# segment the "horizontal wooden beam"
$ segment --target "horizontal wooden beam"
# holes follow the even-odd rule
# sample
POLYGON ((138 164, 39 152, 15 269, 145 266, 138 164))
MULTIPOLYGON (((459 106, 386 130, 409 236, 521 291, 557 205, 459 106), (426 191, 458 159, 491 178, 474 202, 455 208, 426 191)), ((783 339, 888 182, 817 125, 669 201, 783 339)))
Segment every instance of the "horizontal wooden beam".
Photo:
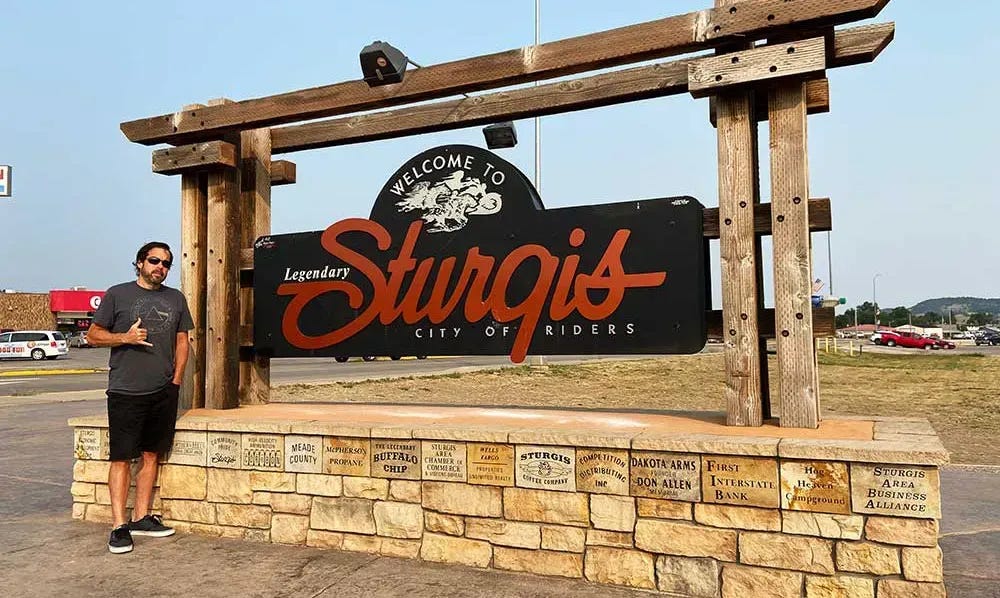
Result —
MULTIPOLYGON (((836 331, 835 320, 835 308, 812 308, 813 336, 817 338, 834 335, 836 331)), ((758 332, 761 338, 775 338, 775 314, 774 309, 764 309, 759 311, 758 322, 758 332)), ((723 329, 722 310, 712 310, 707 313, 708 335, 709 339, 719 339, 724 340, 728 336, 723 329)))
POLYGON ((829 67, 841 67, 873 62, 877 57, 894 39, 895 25, 890 22, 861 26, 837 31, 834 39, 833 56, 830 60, 829 67))
POLYGON ((292 184, 296 183, 296 163, 286 160, 273 160, 270 165, 270 181, 272 186, 292 184))
POLYGON ((791 77, 819 76, 826 69, 826 45, 823 36, 808 39, 741 50, 692 60, 688 64, 688 88, 693 97, 704 97, 732 89, 757 84, 764 81, 785 79, 791 77))
MULTIPOLYGON (((498 121, 548 115, 688 92, 687 68, 690 58, 628 69, 572 80, 399 109, 272 129, 272 152, 276 154, 343 145, 482 125, 498 121)), ((851 44, 837 44, 842 48, 837 52, 857 52, 864 56, 874 56, 873 48, 883 45, 885 36, 891 37, 894 27, 891 23, 874 29, 867 27, 864 36, 851 35, 851 44)), ((837 53, 833 60, 847 59, 847 55, 837 53)), ((836 32, 837 39, 853 29, 836 32)))
POLYGON ((875 16, 889 0, 758 0, 730 7, 718 7, 548 43, 411 70, 401 83, 371 88, 361 79, 228 104, 178 112, 122 123, 121 129, 129 140, 149 145, 160 143, 180 144, 219 135, 230 129, 251 129, 386 107, 513 85, 709 49, 738 41, 747 41, 809 27, 833 26, 875 16))
POLYGON ((237 162, 237 153, 236 148, 233 144, 221 141, 211 141, 153 151, 152 156, 152 169, 154 173, 172 175, 208 169, 215 167, 235 167, 237 162))
MULTIPOLYGON (((830 112, 830 99, 829 80, 825 78, 807 80, 806 88, 807 114, 818 114, 830 112)), ((769 117, 767 103, 766 101, 754 102, 755 116, 758 122, 767 121, 769 117)), ((713 127, 716 127, 715 96, 709 96, 709 103, 710 121, 713 127)))
MULTIPOLYGON (((829 198, 815 198, 809 200, 809 232, 820 232, 832 230, 831 206, 829 198)), ((758 235, 770 235, 772 231, 772 212, 770 203, 761 203, 754 205, 754 232, 758 235)), ((719 208, 705 208, 703 219, 703 236, 710 239, 718 239, 720 235, 719 208)))

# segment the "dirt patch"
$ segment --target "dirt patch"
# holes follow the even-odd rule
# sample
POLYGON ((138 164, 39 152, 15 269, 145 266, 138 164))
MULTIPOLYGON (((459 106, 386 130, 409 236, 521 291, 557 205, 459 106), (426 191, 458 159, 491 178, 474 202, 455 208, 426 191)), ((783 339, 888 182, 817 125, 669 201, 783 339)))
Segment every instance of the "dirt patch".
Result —
MULTIPOLYGON (((578 365, 528 366, 457 374, 335 384, 282 386, 273 389, 273 401, 284 402, 390 403, 487 406, 570 407, 598 409, 725 411, 723 354, 715 353, 641 360, 592 362, 578 365)), ((975 355, 908 354, 904 355, 867 354, 853 357, 820 353, 821 410, 826 414, 877 415, 925 417, 932 423, 956 463, 1000 464, 1000 443, 995 439, 1000 427, 1000 358, 975 355)), ((772 355, 769 365, 775 380, 776 363, 772 355)))

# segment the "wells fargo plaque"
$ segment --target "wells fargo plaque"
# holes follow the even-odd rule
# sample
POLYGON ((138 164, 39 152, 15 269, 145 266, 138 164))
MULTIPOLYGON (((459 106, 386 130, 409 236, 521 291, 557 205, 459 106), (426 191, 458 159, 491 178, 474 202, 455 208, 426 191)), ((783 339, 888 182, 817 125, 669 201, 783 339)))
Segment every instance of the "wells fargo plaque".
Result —
POLYGON ((284 464, 284 449, 283 436, 277 435, 242 434, 242 468, 275 471, 282 471, 284 464))
POLYGON ((468 443, 467 449, 468 461, 468 483, 501 486, 514 486, 514 450, 513 445, 481 443, 468 443))
POLYGON ((731 456, 702 456, 702 489, 704 502, 776 508, 780 506, 778 467, 777 459, 731 456))
POLYGON ((627 450, 605 449, 577 449, 576 481, 577 491, 595 493, 629 495, 629 458, 627 450))
POLYGON ((366 438, 332 437, 324 437, 324 444, 323 473, 353 476, 369 476, 371 471, 370 448, 370 440, 366 438))
POLYGON ((467 450, 465 443, 448 441, 436 440, 432 441, 423 441, 421 450, 422 460, 422 480, 433 480, 465 482, 467 478, 466 455, 467 450))
POLYGON ((884 465, 861 464, 851 463, 851 482, 853 510, 858 513, 924 518, 941 518, 939 470, 932 467, 888 464, 884 465))
POLYGON ((701 463, 698 456, 693 454, 650 451, 632 451, 630 458, 630 494, 634 496, 695 502, 700 500, 701 493, 700 486, 701 463))
POLYGON ((781 491, 781 505, 782 509, 843 514, 851 514, 851 498, 847 464, 840 462, 814 461, 782 461, 780 465, 781 491))
POLYGON ((371 475, 375 477, 419 480, 421 475, 421 450, 420 441, 400 439, 372 439, 371 444, 371 475))
POLYGON ((285 440, 285 472, 318 473, 322 472, 323 437, 316 436, 286 435, 285 440))
POLYGON ((515 449, 515 482, 518 487, 552 490, 576 491, 576 470, 575 449, 571 447, 564 447, 517 445, 515 449))

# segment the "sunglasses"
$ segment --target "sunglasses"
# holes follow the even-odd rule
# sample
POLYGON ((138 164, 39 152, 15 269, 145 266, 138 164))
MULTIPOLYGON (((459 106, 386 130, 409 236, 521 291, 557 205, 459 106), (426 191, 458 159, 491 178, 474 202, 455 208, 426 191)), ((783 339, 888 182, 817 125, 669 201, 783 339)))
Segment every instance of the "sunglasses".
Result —
POLYGON ((170 269, 173 263, 169 260, 163 260, 157 257, 147 257, 146 260, 149 264, 156 266, 162 263, 163 267, 167 269, 170 269))

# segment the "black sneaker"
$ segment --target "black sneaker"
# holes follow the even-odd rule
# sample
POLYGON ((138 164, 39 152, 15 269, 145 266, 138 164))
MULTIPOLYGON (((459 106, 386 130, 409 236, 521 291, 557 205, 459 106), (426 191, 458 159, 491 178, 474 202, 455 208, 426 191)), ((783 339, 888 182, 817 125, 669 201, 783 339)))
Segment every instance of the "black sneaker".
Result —
POLYGON ((175 530, 162 524, 161 516, 149 514, 137 521, 130 521, 127 525, 131 534, 139 536, 164 537, 170 536, 174 534, 175 530))
POLYGON ((128 523, 113 529, 110 535, 108 546, 109 552, 117 554, 131 552, 133 549, 133 543, 128 523))

